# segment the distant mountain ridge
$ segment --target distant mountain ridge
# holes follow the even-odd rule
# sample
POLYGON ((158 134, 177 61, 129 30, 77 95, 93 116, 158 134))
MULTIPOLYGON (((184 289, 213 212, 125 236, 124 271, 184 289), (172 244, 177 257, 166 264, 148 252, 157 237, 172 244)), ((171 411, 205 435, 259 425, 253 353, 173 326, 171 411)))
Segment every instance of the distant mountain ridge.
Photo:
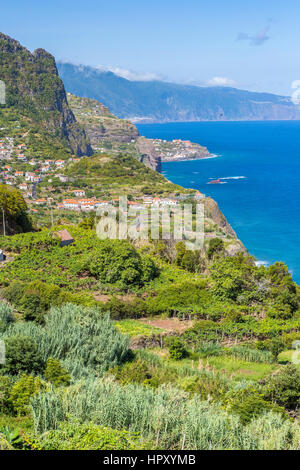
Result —
POLYGON ((256 120, 300 120, 300 108, 296 107, 288 97, 280 96, 274 94, 253 92, 226 87, 202 87, 155 81, 130 81, 113 73, 100 70, 92 67, 65 63, 58 63, 58 72, 64 83, 67 91, 79 96, 98 100, 109 108, 111 112, 120 118, 126 118, 134 122, 211 121, 256 120))

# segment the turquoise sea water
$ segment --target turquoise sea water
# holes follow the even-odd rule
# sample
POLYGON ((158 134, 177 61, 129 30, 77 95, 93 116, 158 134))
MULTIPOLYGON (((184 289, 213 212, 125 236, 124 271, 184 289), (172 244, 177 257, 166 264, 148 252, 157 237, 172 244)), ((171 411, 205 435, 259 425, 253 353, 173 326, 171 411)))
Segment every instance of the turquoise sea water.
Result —
POLYGON ((239 237, 248 249, 258 260, 268 263, 283 261, 287 264, 295 280, 300 284, 300 251, 299 247, 300 229, 300 121, 277 122, 211 122, 155 124, 138 126, 140 133, 151 138, 190 140, 207 146, 210 152, 220 155, 216 158, 190 161, 163 163, 162 173, 170 180, 185 187, 195 188, 214 198, 239 237), (223 184, 215 185, 208 184, 209 179, 223 178, 223 184))

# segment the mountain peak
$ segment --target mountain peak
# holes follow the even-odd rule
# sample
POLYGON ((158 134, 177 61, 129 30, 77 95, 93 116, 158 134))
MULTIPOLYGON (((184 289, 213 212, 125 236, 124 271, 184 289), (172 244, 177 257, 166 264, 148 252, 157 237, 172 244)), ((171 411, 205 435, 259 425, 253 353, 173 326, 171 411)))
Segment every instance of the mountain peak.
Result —
POLYGON ((55 141, 61 146, 78 155, 91 155, 92 150, 87 141, 85 133, 76 122, 74 115, 68 105, 63 83, 59 77, 54 57, 43 49, 39 48, 32 53, 15 40, 0 32, 0 76, 6 86, 6 111, 10 113, 11 117, 22 118, 31 122, 31 127, 36 126, 46 132, 49 139, 55 141))

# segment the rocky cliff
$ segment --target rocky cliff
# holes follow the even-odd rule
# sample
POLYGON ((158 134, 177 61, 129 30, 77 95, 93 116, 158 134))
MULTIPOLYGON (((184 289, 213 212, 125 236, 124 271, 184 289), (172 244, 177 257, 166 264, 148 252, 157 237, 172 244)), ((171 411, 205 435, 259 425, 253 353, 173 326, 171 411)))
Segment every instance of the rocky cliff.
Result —
POLYGON ((77 120, 83 125, 93 147, 99 146, 104 141, 112 141, 122 143, 128 143, 140 136, 139 133, 135 125, 127 120, 118 119, 117 117, 110 113, 108 108, 98 101, 87 98, 80 98, 69 93, 67 96, 69 104, 75 115, 77 120))
POLYGON ((98 101, 87 98, 81 98, 69 93, 67 94, 68 102, 78 121, 84 128, 88 136, 95 151, 107 151, 115 153, 130 154, 149 167, 157 171, 161 171, 161 160, 159 155, 155 149, 152 140, 141 137, 135 125, 127 120, 120 119, 110 113, 108 108, 98 101))
POLYGON ((149 167, 159 172, 161 171, 161 159, 156 151, 152 140, 144 137, 139 137, 136 141, 136 148, 139 156, 139 160, 149 167))
POLYGON ((85 133, 77 123, 73 113, 68 105, 64 85, 58 75, 54 57, 43 49, 38 49, 32 53, 15 40, 4 34, 0 33, 0 76, 6 87, 6 105, 2 107, 0 117, 11 119, 21 120, 28 123, 29 127, 36 127, 49 137, 79 156, 84 155, 91 155, 92 151, 85 133))

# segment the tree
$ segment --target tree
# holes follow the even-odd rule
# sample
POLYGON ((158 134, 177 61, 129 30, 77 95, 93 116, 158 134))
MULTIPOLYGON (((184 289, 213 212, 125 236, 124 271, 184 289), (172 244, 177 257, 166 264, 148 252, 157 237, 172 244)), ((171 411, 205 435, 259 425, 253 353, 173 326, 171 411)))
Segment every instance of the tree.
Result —
POLYGON ((19 231, 19 232, 30 231, 32 227, 27 215, 27 206, 25 201, 23 197, 19 191, 4 184, 0 184, 0 208, 1 214, 0 220, 2 227, 2 232, 6 234, 13 233, 19 231))
POLYGON ((102 283, 117 283, 121 287, 126 287, 132 285, 143 285, 143 283, 152 279, 157 275, 157 270, 153 261, 149 258, 142 258, 135 248, 128 241, 112 240, 103 240, 97 251, 96 257, 94 256, 89 262, 89 271, 99 279, 102 283))
POLYGON ((249 292, 255 290, 255 279, 256 269, 251 257, 246 257, 241 254, 238 255, 222 258, 223 259, 217 258, 210 267, 211 277, 213 281, 212 292, 218 297, 223 299, 236 300, 238 296, 244 292, 249 292))
POLYGON ((207 253, 208 258, 211 259, 216 255, 221 253, 224 249, 224 245, 223 240, 222 240, 218 238, 212 238, 214 239, 210 239, 208 248, 207 253))
POLYGON ((186 247, 184 242, 183 241, 176 243, 176 257, 175 261, 176 265, 180 266, 182 265, 182 261, 184 254, 185 256, 186 251, 186 247))
POLYGON ((270 339, 260 342, 257 343, 257 348, 261 350, 266 350, 270 351, 273 355, 274 361, 276 361, 280 353, 285 350, 285 345, 283 340, 279 337, 275 337, 275 338, 270 339))

